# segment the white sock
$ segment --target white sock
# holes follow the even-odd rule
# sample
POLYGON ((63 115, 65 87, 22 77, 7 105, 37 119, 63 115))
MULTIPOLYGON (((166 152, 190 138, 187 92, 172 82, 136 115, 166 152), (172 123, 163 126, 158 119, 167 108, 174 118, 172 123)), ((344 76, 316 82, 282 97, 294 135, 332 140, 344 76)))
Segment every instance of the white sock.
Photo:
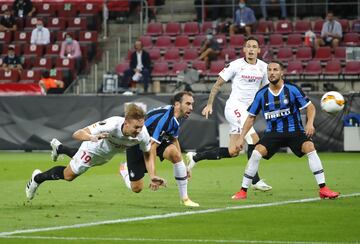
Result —
POLYGON ((252 183, 252 179, 255 175, 258 170, 259 164, 260 161, 262 157, 260 153, 256 150, 253 150, 252 154, 249 160, 243 177, 242 186, 244 188, 249 188, 251 183, 252 183))
POLYGON ((128 169, 127 166, 127 162, 120 164, 120 173, 123 178, 124 181, 127 188, 129 188, 131 191, 131 183, 129 177, 128 169), (122 166, 124 166, 123 169, 122 168, 121 170, 122 166))
POLYGON ((314 175, 317 182, 317 184, 324 184, 325 182, 325 177, 324 172, 321 161, 316 151, 313 151, 307 154, 309 165, 310 168, 314 175))
POLYGON ((185 164, 183 161, 178 162, 173 165, 174 172, 174 176, 176 180, 178 186, 179 194, 181 199, 186 199, 188 198, 187 191, 187 182, 188 184, 187 176, 187 172, 185 164))

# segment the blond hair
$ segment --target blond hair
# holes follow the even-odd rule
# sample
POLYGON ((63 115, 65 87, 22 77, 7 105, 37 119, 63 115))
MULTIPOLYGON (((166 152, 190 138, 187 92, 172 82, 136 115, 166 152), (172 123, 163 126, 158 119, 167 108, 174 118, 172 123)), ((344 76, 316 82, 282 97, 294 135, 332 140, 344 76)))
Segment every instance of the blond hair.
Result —
POLYGON ((135 120, 144 119, 146 114, 142 108, 135 104, 131 103, 132 104, 127 105, 125 109, 125 118, 126 120, 130 120, 135 119, 135 120))

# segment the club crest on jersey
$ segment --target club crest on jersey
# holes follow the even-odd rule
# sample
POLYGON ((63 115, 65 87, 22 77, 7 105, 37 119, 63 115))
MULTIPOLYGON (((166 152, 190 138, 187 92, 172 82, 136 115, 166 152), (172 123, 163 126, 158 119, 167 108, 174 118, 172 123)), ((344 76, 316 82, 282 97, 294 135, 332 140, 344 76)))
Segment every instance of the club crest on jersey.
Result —
POLYGON ((286 106, 289 102, 289 101, 286 97, 283 101, 283 102, 286 106))

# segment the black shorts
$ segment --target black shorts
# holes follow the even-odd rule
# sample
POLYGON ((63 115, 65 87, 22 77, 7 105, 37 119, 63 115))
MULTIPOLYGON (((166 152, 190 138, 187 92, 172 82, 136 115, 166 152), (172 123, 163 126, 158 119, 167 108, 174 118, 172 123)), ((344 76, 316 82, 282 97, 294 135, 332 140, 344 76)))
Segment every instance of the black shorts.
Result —
POLYGON ((305 132, 301 131, 299 132, 294 132, 282 133, 274 132, 264 133, 264 134, 261 138, 257 144, 260 144, 267 148, 267 155, 262 158, 266 159, 270 159, 281 147, 289 147, 296 156, 301 157, 305 154, 302 151, 302 146, 304 142, 308 141, 312 141, 312 139, 306 136, 305 132))
MULTIPOLYGON (((130 147, 126 150, 127 163, 129 174, 130 181, 136 181, 142 179, 147 172, 143 154, 138 144, 134 146, 130 147)), ((162 141, 160 145, 158 146, 157 151, 157 155, 162 162, 164 159, 163 155, 165 150, 168 146, 172 144, 170 141, 162 141)))

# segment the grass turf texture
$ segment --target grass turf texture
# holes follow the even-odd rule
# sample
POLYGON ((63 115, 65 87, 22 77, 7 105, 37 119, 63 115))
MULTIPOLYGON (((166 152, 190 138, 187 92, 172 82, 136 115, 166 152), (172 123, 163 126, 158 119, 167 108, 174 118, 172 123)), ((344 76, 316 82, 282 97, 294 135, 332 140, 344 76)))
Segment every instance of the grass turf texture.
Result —
MULTIPOLYGON (((20 153, 0 153, 0 208, 0 232, 4 232, 16 230, 68 225, 134 217, 139 217, 177 212, 192 211, 246 205, 267 203, 318 197, 318 190, 314 178, 309 169, 306 157, 300 159, 291 154, 278 154, 268 161, 262 160, 260 164, 260 174, 273 187, 272 191, 266 193, 249 190, 248 199, 244 201, 234 201, 230 199, 231 195, 239 189, 246 160, 245 155, 232 159, 226 159, 219 161, 202 161, 194 168, 193 177, 189 184, 189 196, 195 201, 200 203, 201 208, 191 209, 180 206, 176 183, 173 176, 171 163, 165 161, 157 164, 158 174, 168 180, 168 188, 153 192, 147 189, 138 195, 127 190, 118 172, 119 162, 123 161, 124 155, 117 156, 106 165, 93 168, 71 183, 62 181, 45 182, 38 190, 36 197, 31 201, 26 200, 24 191, 25 185, 35 168, 46 170, 55 165, 50 160, 49 153, 20 153)), ((257 208, 232 210, 222 212, 201 214, 162 219, 104 225, 80 228, 22 234, 21 236, 40 236, 102 238, 148 238, 157 240, 137 241, 123 240, 122 243, 157 243, 164 239, 172 239, 171 243, 191 243, 190 239, 199 240, 256 240, 322 242, 355 242, 360 240, 360 197, 353 197, 340 199, 257 208)), ((360 193, 358 181, 360 177, 360 153, 320 153, 324 165, 328 186, 344 194, 360 193)), ((49 240, 29 239, 0 239, 0 243, 48 243, 49 240)), ((87 243, 111 242, 104 240, 86 240, 87 243)), ((68 157, 56 163, 65 165, 69 162, 68 157)), ((51 240, 54 243, 64 243, 64 240, 51 240)), ((79 239, 71 242, 85 242, 79 239)))

